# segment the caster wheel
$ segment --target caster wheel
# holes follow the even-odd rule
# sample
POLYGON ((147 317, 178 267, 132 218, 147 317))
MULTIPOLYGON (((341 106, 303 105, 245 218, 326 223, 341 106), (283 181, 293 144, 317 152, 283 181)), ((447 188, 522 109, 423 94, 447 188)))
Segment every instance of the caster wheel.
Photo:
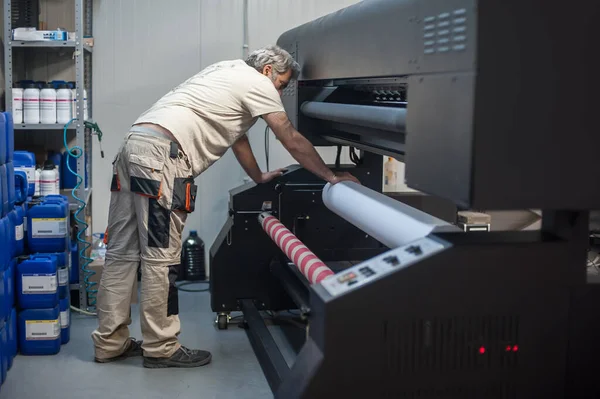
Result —
POLYGON ((229 319, 227 314, 219 314, 217 318, 217 325, 219 330, 224 330, 228 328, 229 319))

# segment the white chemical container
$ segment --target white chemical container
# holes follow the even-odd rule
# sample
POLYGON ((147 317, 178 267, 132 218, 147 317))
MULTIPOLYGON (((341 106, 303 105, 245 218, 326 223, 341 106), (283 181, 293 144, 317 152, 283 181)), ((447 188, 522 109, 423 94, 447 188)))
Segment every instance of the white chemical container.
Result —
MULTIPOLYGON (((71 92, 72 90, 72 96, 73 100, 72 102, 73 106, 72 111, 72 116, 73 118, 77 118, 77 90, 75 84, 75 82, 69 82, 69 83, 72 87, 71 92)), ((83 117, 84 121, 89 119, 88 108, 87 91, 84 87, 84 91, 83 96, 84 96, 83 109, 83 117)))
POLYGON ((39 103, 40 97, 40 91, 36 84, 28 84, 25 89, 23 95, 23 119, 24 123, 32 124, 36 124, 40 123, 40 107, 39 103))
POLYGON ((35 185, 35 191, 34 196, 40 196, 41 194, 41 187, 40 185, 42 169, 38 166, 35 171, 34 179, 35 185))
POLYGON ((65 82, 62 84, 58 85, 57 96, 57 123, 61 124, 65 124, 69 122, 72 118, 72 93, 65 82))
POLYGON ((43 124, 57 124, 57 92, 51 84, 46 83, 40 92, 40 122, 43 124))
POLYGON ((13 118, 14 124, 19 124, 23 123, 23 98, 24 92, 23 88, 17 87, 12 89, 12 98, 13 96, 12 104, 12 108, 13 118))
POLYGON ((57 182, 58 180, 58 173, 56 167, 52 161, 47 160, 44 164, 44 167, 41 173, 40 178, 40 195, 43 196, 55 194, 58 195, 59 191, 57 182))

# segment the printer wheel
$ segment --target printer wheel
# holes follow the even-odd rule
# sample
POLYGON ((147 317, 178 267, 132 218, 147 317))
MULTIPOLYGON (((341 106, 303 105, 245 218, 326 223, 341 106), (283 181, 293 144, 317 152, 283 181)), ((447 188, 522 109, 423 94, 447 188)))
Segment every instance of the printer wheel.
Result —
POLYGON ((216 322, 219 330, 224 330, 228 328, 229 320, 229 315, 224 313, 219 313, 217 316, 216 322))

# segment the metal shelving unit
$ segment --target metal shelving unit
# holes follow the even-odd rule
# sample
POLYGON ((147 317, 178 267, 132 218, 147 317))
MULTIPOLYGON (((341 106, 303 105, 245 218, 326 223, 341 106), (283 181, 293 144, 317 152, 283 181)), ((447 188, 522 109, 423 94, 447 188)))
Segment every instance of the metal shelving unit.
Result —
MULTIPOLYGON (((39 49, 72 49, 75 66, 76 95, 78 100, 76 104, 77 121, 73 122, 68 128, 76 131, 76 145, 84 149, 84 156, 77 159, 77 173, 85 177, 86 163, 88 164, 88 187, 81 186, 77 191, 77 196, 87 202, 91 199, 91 134, 85 127, 83 122, 84 100, 84 86, 87 90, 88 96, 88 112, 91 119, 92 113, 91 58, 93 48, 84 44, 83 37, 92 37, 92 0, 74 0, 75 8, 75 40, 59 41, 12 41, 12 13, 13 7, 11 0, 3 0, 4 10, 4 41, 5 85, 6 111, 12 112, 13 60, 13 49, 24 49, 14 51, 41 51, 39 49)), ((61 134, 65 126, 58 124, 54 125, 34 124, 19 124, 14 126, 16 130, 35 131, 46 131, 52 134, 61 134)), ((89 307, 88 298, 82 273, 80 269, 80 283, 71 285, 71 290, 78 290, 80 307, 84 309, 89 307)), ((73 200, 68 189, 71 202, 70 209, 75 212, 80 204, 73 200)))
MULTIPOLYGON (((38 42, 28 41, 13 41, 10 45, 13 47, 33 47, 56 48, 73 48, 77 47, 77 41, 42 41, 38 42)), ((84 44, 84 50, 91 53, 93 50, 93 48, 89 46, 84 44)))
MULTIPOLYGON (((14 127, 15 130, 58 130, 63 131, 64 127, 63 125, 57 124, 15 124, 14 127)), ((76 129, 76 126, 72 124, 68 128, 68 130, 71 130, 76 129)))

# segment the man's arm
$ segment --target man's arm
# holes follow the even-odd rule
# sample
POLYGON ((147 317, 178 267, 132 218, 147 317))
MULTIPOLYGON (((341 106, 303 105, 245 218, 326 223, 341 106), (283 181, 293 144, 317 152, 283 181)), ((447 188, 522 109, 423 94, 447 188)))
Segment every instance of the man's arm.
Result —
POLYGON ((232 149, 238 161, 251 179, 257 183, 265 183, 273 179, 273 178, 281 176, 284 170, 280 169, 269 172, 263 173, 258 165, 249 143, 247 135, 244 135, 233 144, 232 149))
POLYGON ((306 169, 326 181, 333 184, 346 180, 353 181, 359 183, 357 179, 349 173, 335 173, 330 169, 327 166, 311 143, 293 127, 285 112, 276 112, 263 115, 263 118, 279 140, 296 161, 306 169))

